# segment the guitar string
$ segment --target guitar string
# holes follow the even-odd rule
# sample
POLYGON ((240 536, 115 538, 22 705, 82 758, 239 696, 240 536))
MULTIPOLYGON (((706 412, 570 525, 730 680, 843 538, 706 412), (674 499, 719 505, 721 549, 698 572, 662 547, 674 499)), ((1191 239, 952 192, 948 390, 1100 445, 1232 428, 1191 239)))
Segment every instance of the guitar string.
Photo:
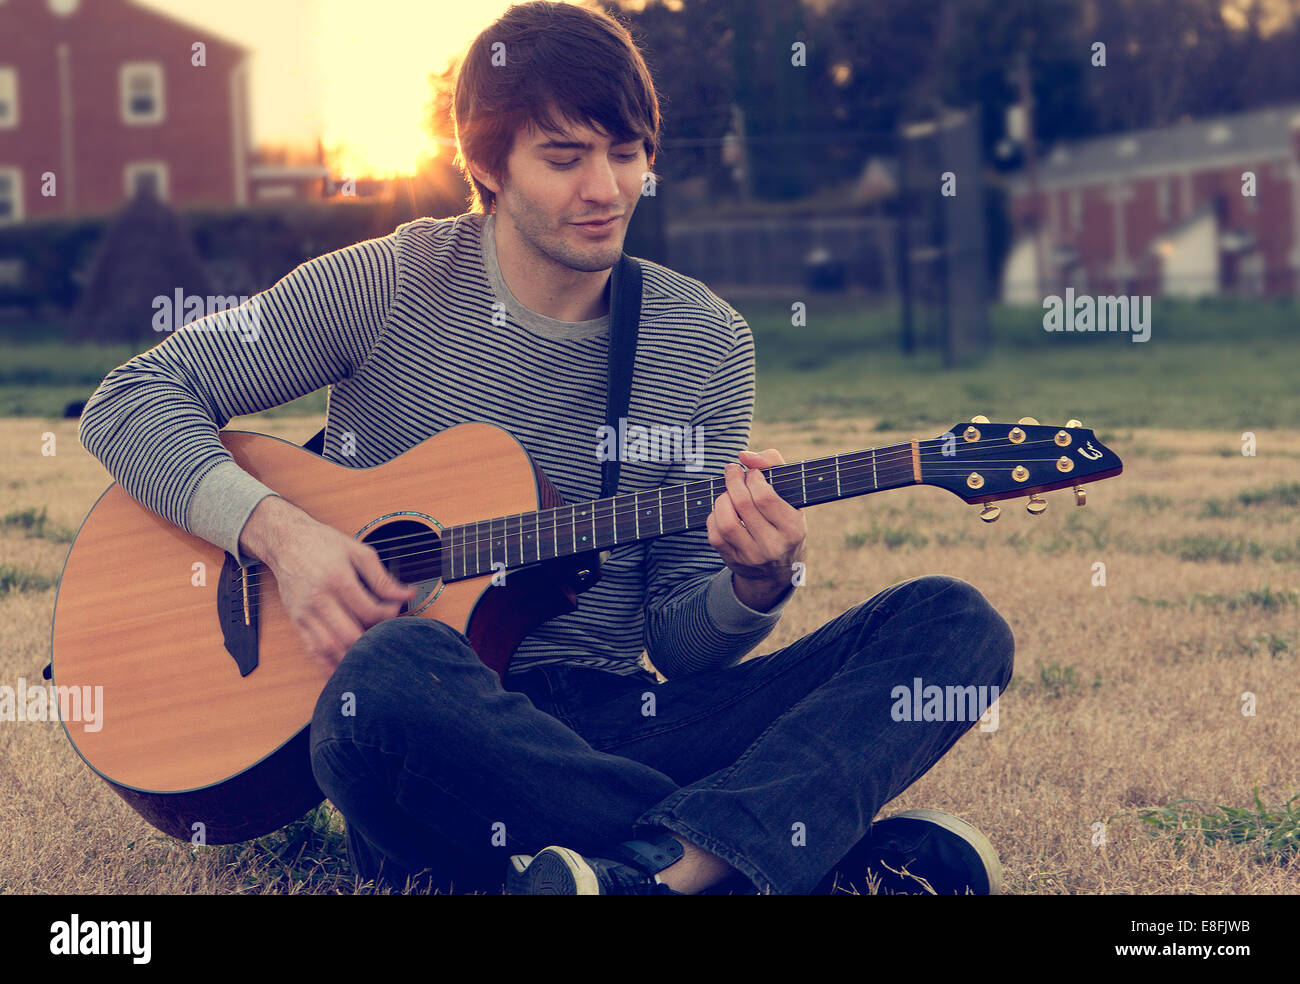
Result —
MULTIPOLYGON (((396 560, 402 560, 406 561, 423 556, 444 554, 443 544, 431 548, 423 549, 396 554, 380 555, 381 562, 385 563, 396 560)), ((576 554, 558 554, 553 557, 540 557, 540 546, 543 541, 539 540, 538 545, 539 557, 537 561, 529 561, 525 552, 521 548, 519 561, 514 567, 527 566, 532 563, 555 559, 559 559, 564 556, 572 556, 576 554)), ((244 601, 242 594, 232 596, 227 612, 236 620, 244 608, 244 601)), ((458 578, 454 578, 454 558, 452 574, 454 580, 462 580, 486 575, 490 571, 478 569, 477 555, 472 570, 468 570, 458 578)), ((274 574, 269 573, 263 574, 256 574, 247 578, 247 583, 250 589, 259 586, 262 580, 273 578, 274 574)), ((429 580, 440 579, 447 583, 451 583, 442 570, 435 572, 429 572, 429 576, 417 580, 429 580)), ((259 594, 248 601, 250 611, 258 611, 262 605, 259 594)), ((666 530, 661 534, 655 535, 670 535, 691 530, 691 526, 679 530, 675 528, 666 530)), ((509 559, 509 544, 502 552, 508 562, 509 559)), ((593 543, 591 549, 597 549, 598 545, 593 543)), ((652 539, 657 537, 648 536, 641 539, 652 539)), ((491 551, 489 547, 489 561, 491 561, 491 551)), ((1025 495, 1034 494, 1026 490, 1025 495)), ((243 581, 237 581, 237 585, 242 585, 243 581)), ((459 549, 458 543, 455 547, 459 549)), ((476 541, 480 543, 485 541, 476 541)), ((611 544, 607 546, 616 546, 611 544)))
MULTIPOLYGON (((852 452, 833 457, 839 459, 842 464, 846 460, 850 462, 850 468, 841 467, 837 469, 833 461, 818 466, 810 472, 805 469, 798 478, 791 471, 773 479, 774 486, 778 484, 792 485, 797 481, 806 487, 806 478, 810 473, 814 478, 823 477, 827 474, 838 471, 841 481, 847 476, 851 479, 856 475, 865 471, 865 463, 859 468, 853 468, 853 461, 861 462, 864 457, 876 456, 875 466, 879 467, 883 461, 887 468, 892 463, 899 463, 911 457, 911 447, 899 447, 896 452, 885 455, 878 455, 873 451, 852 452)), ((562 531, 567 531, 574 536, 579 525, 586 527, 589 523, 593 525, 597 522, 614 518, 613 498, 592 501, 592 516, 579 521, 575 515, 564 523, 559 522, 559 512, 573 507, 563 506, 550 508, 556 511, 552 531, 555 536, 555 542, 558 543, 562 531), (611 502, 611 509, 609 515, 603 515, 598 506, 604 502, 611 502)), ((485 536, 478 536, 470 540, 452 541, 453 550, 459 550, 466 555, 470 547, 475 548, 477 569, 477 552, 484 543, 489 544, 489 560, 491 556, 491 543, 502 542, 517 535, 524 535, 525 531, 521 521, 512 528, 502 529, 500 536, 490 532, 485 536)), ((388 552, 387 556, 381 555, 382 561, 407 560, 414 557, 444 552, 440 544, 434 547, 405 552, 388 552)), ((418 538, 426 540, 432 531, 422 531, 414 534, 405 534, 369 542, 378 548, 388 546, 401 540, 418 538)), ((931 462, 929 473, 931 477, 945 477, 965 474, 972 470, 972 465, 964 465, 948 471, 936 471, 933 456, 926 456, 931 462)), ((478 521, 472 525, 478 527, 498 521, 505 523, 516 516, 540 515, 548 510, 540 510, 533 513, 524 513, 478 521)), ((1056 442, 1047 440, 1030 442, 982 442, 983 447, 1011 445, 1021 449, 1026 445, 1037 445, 1056 442)), ((684 493, 693 486, 708 483, 711 495, 714 486, 719 482, 726 482, 722 477, 684 485, 672 487, 672 489, 681 489, 684 493)), ((1006 471, 1011 469, 994 467, 987 467, 1010 459, 983 459, 973 464, 985 467, 988 471, 1006 471)), ((269 573, 264 574, 258 571, 247 579, 249 587, 256 586, 262 578, 274 576, 269 573)), ((232 603, 232 610, 242 609, 242 599, 235 599, 232 603)), ((656 489, 642 491, 634 494, 641 495, 652 493, 660 493, 667 490, 656 489)), ((540 519, 534 532, 539 534, 538 551, 540 555, 541 532, 540 519)), ((521 562, 526 562, 526 556, 521 542, 520 555, 521 562)), ((854 496, 877 490, 864 489, 853 493, 854 496)), ((510 544, 506 541, 503 553, 508 558, 510 544)), ((944 439, 924 443, 929 444, 944 444, 944 439)), ((685 531, 674 529, 670 531, 664 531, 663 535, 685 531)), ((467 529, 471 524, 465 524, 451 529, 467 529)), ((950 465, 955 464, 947 461, 952 455, 944 455, 942 459, 950 465)), ((1077 481, 1086 481, 1088 476, 1081 476, 1077 481)), ((617 528, 611 531, 617 536, 617 528)), ((660 507, 662 511, 663 503, 661 499, 660 507)), ((787 463, 786 468, 793 467, 787 463)), ((808 502, 809 505, 818 503, 808 502)), ((593 544, 592 549, 597 545, 593 544)))
MULTIPOLYGON (((527 513, 512 514, 478 521, 472 524, 462 524, 451 529, 466 529, 471 525, 480 528, 485 525, 489 526, 488 534, 476 536, 472 539, 462 539, 454 543, 455 547, 465 552, 472 546, 476 552, 484 544, 489 544, 489 557, 491 552, 491 544, 519 534, 523 531, 522 517, 536 515, 540 517, 543 513, 554 510, 552 529, 558 535, 561 530, 574 534, 579 526, 585 527, 596 522, 614 518, 613 498, 591 500, 592 516, 579 519, 575 513, 571 513, 570 518, 560 523, 559 514, 566 510, 574 510, 576 506, 559 506, 527 513), (521 520, 512 527, 506 526, 499 535, 490 529, 491 524, 498 522, 505 524, 517 517, 521 520), (604 515, 598 507, 605 502, 611 503, 610 515, 604 515)), ((810 472, 806 470, 796 479, 792 471, 773 479, 774 486, 779 483, 790 485, 797 481, 806 487, 806 478, 810 474, 815 478, 822 477, 838 471, 841 482, 846 476, 851 479, 865 471, 866 464, 859 468, 853 466, 853 459, 861 460, 865 456, 873 455, 873 451, 863 451, 837 456, 841 461, 850 460, 850 467, 836 469, 833 462, 821 465, 810 472)), ((687 495, 692 494, 686 491, 693 487, 708 484, 710 496, 718 482, 726 482, 722 477, 663 489, 642 490, 634 495, 660 494, 680 489, 687 495)), ((878 468, 882 463, 887 467, 911 458, 910 448, 885 456, 877 456, 875 463, 878 468)), ((969 473, 973 465, 962 465, 949 471, 935 470, 936 459, 930 456, 931 463, 929 474, 933 477, 947 477, 969 473)), ((367 542, 378 547, 392 544, 405 539, 427 539, 430 530, 367 542)), ((403 554, 391 552, 386 559, 395 560, 440 551, 441 546, 430 549, 403 554)), ((985 466, 1000 464, 1013 459, 981 459, 977 464, 985 466)), ((1027 443, 1033 444, 1056 443, 1044 440, 1035 442, 1022 442, 1017 445, 1013 442, 1003 442, 1022 447, 1027 443)), ((249 580, 252 585, 263 575, 255 573, 249 580)), ((864 489, 854 493, 854 496, 877 490, 864 489)), ((1010 469, 995 467, 985 470, 996 471, 1005 471, 1010 469)), ((1078 481, 1088 481, 1088 476, 1079 476, 1078 481)), ((534 528, 540 533, 540 519, 534 528)), ((943 455, 945 462, 951 455, 943 455)), ((994 442, 985 442, 985 448, 994 442)), ((664 506, 661 497, 660 510, 664 506)), ((626 498, 626 494, 615 498, 626 498)), ((947 461, 948 466, 955 464, 947 461)), ((793 467, 787 464, 786 468, 793 467)))
MULTIPOLYGON (((553 507, 524 513, 510 514, 455 526, 449 529, 466 529, 473 525, 479 534, 470 539, 463 538, 455 541, 455 548, 466 552, 472 547, 477 551, 484 543, 490 545, 494 542, 518 535, 524 530, 523 516, 539 516, 535 531, 541 533, 541 516, 545 513, 554 510, 552 529, 557 539, 561 530, 573 534, 580 527, 584 528, 596 522, 611 519, 615 511, 612 497, 592 501, 592 516, 579 518, 575 512, 561 522, 559 514, 567 510, 576 510, 578 505, 553 507), (604 515, 598 506, 606 502, 611 503, 609 515, 604 515), (505 526, 499 534, 491 530, 491 525, 499 522, 505 526), (484 536, 481 527, 486 525, 490 528, 484 536), (514 526, 504 525, 518 519, 514 526)), ((824 478, 837 472, 841 482, 845 479, 853 480, 857 476, 866 472, 868 462, 862 462, 862 455, 872 455, 871 450, 838 456, 841 460, 850 459, 849 467, 836 468, 834 463, 823 464, 796 477, 793 472, 784 474, 773 480, 774 488, 777 483, 789 484, 798 483, 806 488, 806 479, 810 475, 815 479, 824 478), (858 459, 862 467, 857 467, 853 459, 858 459)), ((722 477, 666 488, 642 490, 633 494, 637 496, 654 494, 660 496, 659 508, 663 508, 662 494, 682 490, 684 499, 692 494, 704 494, 699 490, 692 492, 687 490, 707 484, 710 497, 717 482, 726 482, 722 477)), ((367 542, 377 548, 393 544, 406 539, 427 539, 431 531, 421 531, 367 542)), ((874 463, 877 468, 903 462, 911 458, 910 448, 888 456, 878 457, 874 463)), ((950 471, 936 470, 936 462, 932 460, 929 473, 933 477, 949 477, 968 473, 974 466, 965 464, 950 471)), ((390 553, 387 559, 398 560, 434 551, 424 550, 406 554, 390 553)), ((981 466, 999 465, 1012 459, 981 459, 977 464, 981 466)), ((991 471, 1007 471, 1012 469, 1000 467, 985 467, 991 471)), ((1036 442, 1023 442, 1017 447, 1023 447, 1026 443, 1041 444, 1054 442, 1045 440, 1036 442)), ((943 466, 950 467, 955 464, 946 460, 951 456, 944 456, 943 466)), ((877 489, 864 489, 854 494, 859 495, 877 489)), ((254 574, 249 583, 255 583, 260 574, 254 574)), ((632 494, 626 494, 614 498, 622 498, 632 494)), ((788 464, 780 467, 794 467, 788 464)))

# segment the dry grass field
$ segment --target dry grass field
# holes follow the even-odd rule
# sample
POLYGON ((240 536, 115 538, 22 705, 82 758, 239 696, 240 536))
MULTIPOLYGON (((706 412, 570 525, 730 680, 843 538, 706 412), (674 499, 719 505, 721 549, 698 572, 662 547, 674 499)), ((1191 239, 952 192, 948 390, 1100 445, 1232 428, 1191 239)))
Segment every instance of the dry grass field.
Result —
MULTIPOLYGON (((987 832, 1001 853, 1011 893, 1294 893, 1300 890, 1300 798, 1300 749, 1300 433, 1260 429, 1256 457, 1241 455, 1240 433, 1121 429, 1101 436, 1126 460, 1124 475, 1091 487, 1088 506, 1076 509, 1068 492, 1049 493, 1047 514, 1031 518, 1018 502, 1003 503, 1002 520, 986 527, 973 509, 939 489, 900 490, 809 509, 809 578, 757 655, 785 645, 894 581, 934 571, 956 575, 976 584, 1010 621, 1017 640, 1015 681, 1000 703, 998 729, 970 731, 934 769, 884 811, 926 806, 959 814, 987 832), (1243 694, 1254 694, 1254 716, 1243 714, 1243 694), (1094 584, 1097 563, 1105 565, 1105 586, 1094 584)), ((356 890, 340 858, 339 818, 327 808, 282 833, 248 845, 196 849, 156 834, 81 763, 56 723, 0 722, 0 893, 350 892, 356 890)), ((54 587, 73 532, 109 477, 80 447, 71 421, 0 419, 4 527, 0 532, 0 684, 36 683, 47 660, 54 587), (55 433, 57 454, 41 456, 42 434, 55 433)), ((937 435, 944 427, 904 433, 875 430, 873 420, 755 426, 754 448, 778 447, 788 461, 937 435)), ((321 425, 320 417, 259 420, 256 428, 301 443, 321 425)))

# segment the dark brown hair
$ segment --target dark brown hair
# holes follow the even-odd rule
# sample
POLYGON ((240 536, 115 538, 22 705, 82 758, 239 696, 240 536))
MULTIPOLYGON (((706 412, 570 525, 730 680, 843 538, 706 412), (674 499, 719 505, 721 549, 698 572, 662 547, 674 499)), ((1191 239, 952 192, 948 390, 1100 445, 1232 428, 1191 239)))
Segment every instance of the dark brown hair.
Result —
POLYGON ((539 1, 514 5, 472 41, 457 69, 452 112, 458 148, 456 163, 473 188, 471 210, 483 213, 495 210, 495 194, 472 176, 468 164, 471 159, 501 181, 506 175, 506 164, 517 130, 530 122, 545 133, 558 134, 565 122, 588 126, 609 135, 615 144, 642 138, 651 169, 658 145, 660 120, 658 100, 648 67, 626 28, 606 13, 568 3, 539 1))

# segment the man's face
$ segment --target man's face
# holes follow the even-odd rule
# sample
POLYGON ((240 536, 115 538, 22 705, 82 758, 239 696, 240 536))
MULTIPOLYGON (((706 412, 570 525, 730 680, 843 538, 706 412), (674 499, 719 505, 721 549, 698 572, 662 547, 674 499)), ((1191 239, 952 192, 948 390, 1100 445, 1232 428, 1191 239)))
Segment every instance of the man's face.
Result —
POLYGON ((497 221, 508 220, 518 232, 524 246, 536 255, 573 270, 593 273, 611 268, 621 255, 628 222, 638 202, 648 168, 644 146, 640 138, 614 145, 606 135, 577 124, 569 124, 566 132, 555 136, 527 126, 517 133, 507 164, 507 174, 496 196, 497 221), (613 218, 602 227, 588 223, 613 218))

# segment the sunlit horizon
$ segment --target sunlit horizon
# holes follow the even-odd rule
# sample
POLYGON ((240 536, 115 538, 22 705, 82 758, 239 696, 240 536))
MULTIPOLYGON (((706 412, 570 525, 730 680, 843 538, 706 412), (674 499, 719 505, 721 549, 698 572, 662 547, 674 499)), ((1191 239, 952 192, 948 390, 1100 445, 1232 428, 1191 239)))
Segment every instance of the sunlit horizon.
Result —
POLYGON ((428 127, 433 92, 429 78, 445 69, 471 39, 509 7, 512 0, 375 0, 359 6, 351 0, 225 0, 133 0, 138 4, 204 29, 250 49, 249 89, 252 135, 255 146, 290 147, 298 154, 313 154, 320 139, 332 169, 338 176, 381 178, 416 172, 422 159, 441 153, 428 127))

